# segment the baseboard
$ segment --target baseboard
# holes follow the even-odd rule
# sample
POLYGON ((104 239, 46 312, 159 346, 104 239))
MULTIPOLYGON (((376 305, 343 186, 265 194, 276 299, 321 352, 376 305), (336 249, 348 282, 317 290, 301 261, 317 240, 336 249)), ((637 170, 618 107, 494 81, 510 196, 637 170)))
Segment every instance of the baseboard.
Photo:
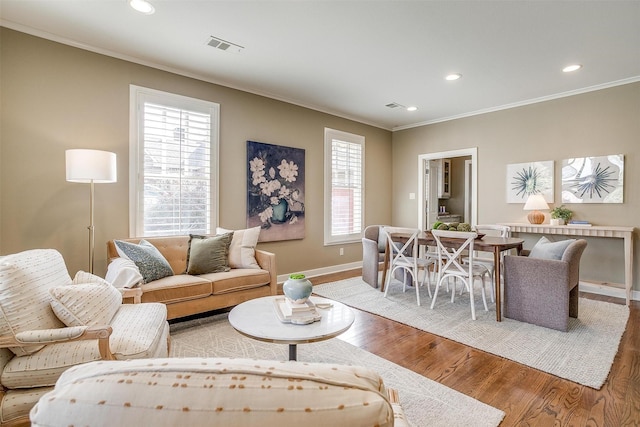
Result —
MULTIPOLYGON (((316 277, 328 275, 362 268, 362 262, 353 262, 351 263, 343 264, 326 267, 316 269, 301 271, 297 271, 294 273, 301 273, 305 275, 309 279, 316 277)), ((289 275, 294 272, 285 274, 277 276, 277 282, 281 284, 288 279, 289 275)))
MULTIPOLYGON (((617 287, 601 284, 591 282, 587 282, 579 281, 579 290, 583 292, 619 298, 626 299, 626 294, 625 289, 617 287)), ((631 295, 631 300, 640 301, 640 291, 632 290, 631 295)))

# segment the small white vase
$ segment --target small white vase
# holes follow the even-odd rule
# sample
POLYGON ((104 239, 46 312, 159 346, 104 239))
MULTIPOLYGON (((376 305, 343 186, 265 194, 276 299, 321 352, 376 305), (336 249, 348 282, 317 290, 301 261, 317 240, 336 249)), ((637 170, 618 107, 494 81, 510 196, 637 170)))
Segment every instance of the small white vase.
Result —
POLYGON ((560 225, 564 225, 564 220, 560 218, 556 219, 551 219, 549 224, 557 226, 560 225))

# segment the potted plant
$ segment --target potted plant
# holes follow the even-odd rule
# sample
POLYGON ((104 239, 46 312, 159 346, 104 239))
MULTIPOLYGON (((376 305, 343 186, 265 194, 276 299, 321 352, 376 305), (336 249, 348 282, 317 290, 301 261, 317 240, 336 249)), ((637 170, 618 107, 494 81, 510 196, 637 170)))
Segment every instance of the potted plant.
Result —
POLYGON ((573 214, 572 211, 562 205, 552 209, 550 213, 551 215, 551 225, 561 225, 568 224, 573 214))

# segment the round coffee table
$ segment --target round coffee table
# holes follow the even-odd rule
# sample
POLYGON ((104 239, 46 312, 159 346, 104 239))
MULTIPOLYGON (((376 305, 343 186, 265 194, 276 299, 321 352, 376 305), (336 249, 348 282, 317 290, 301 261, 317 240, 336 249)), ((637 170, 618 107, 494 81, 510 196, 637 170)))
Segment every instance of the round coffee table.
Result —
POLYGON ((289 360, 297 360, 297 344, 310 343, 330 339, 346 331, 354 322, 355 314, 348 306, 335 301, 313 296, 309 299, 315 304, 323 303, 332 305, 328 308, 316 308, 322 318, 318 321, 305 325, 301 325, 281 322, 276 314, 274 300, 284 296, 270 296, 250 300, 242 303, 233 308, 229 314, 228 319, 233 328, 245 336, 262 341, 283 344, 289 344, 289 360))

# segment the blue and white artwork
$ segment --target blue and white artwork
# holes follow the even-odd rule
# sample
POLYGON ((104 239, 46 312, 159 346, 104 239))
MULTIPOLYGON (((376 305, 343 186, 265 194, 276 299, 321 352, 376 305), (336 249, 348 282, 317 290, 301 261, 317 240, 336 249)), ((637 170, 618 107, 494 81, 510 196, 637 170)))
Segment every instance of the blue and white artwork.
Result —
POLYGON ((623 203, 624 173, 624 154, 600 156, 564 159, 562 162, 562 203, 623 203))
POLYGON ((507 165, 507 203, 525 203, 530 195, 537 194, 541 194, 548 203, 553 203, 554 199, 554 161, 539 161, 526 163, 510 164, 507 165))

